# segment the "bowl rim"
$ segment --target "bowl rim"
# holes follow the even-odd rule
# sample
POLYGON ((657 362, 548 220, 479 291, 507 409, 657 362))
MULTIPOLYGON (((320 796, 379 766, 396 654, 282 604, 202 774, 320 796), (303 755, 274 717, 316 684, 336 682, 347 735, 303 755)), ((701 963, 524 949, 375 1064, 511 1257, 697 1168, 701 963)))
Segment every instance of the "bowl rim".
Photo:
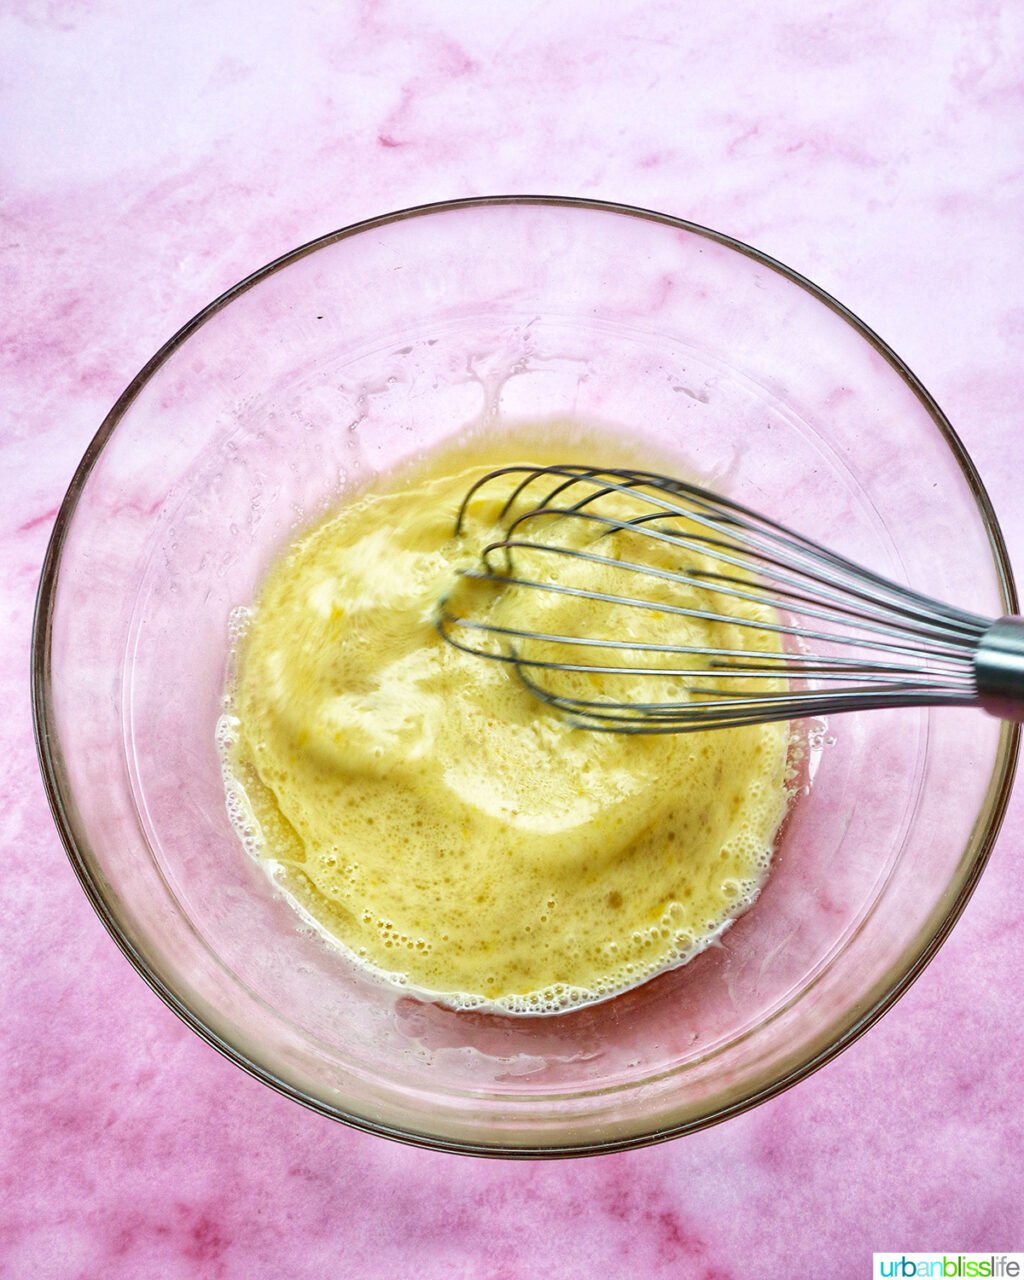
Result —
POLYGON ((472 1155, 512 1158, 573 1157, 639 1148, 703 1129, 749 1109, 793 1086, 833 1059, 875 1023, 907 991, 942 945, 970 899, 992 851, 1008 804, 1019 752, 1020 726, 1004 723, 994 769, 960 865, 966 868, 956 896, 945 909, 940 904, 904 953, 903 963, 879 980, 822 1049, 731 1103, 705 1115, 648 1132, 573 1144, 513 1145, 448 1138, 401 1128, 342 1110, 280 1078, 217 1033, 167 985, 125 933, 88 864, 87 843, 76 830, 73 799, 61 778, 59 743, 50 694, 52 620, 63 547, 80 498, 106 443, 149 378, 210 318, 260 282, 302 258, 338 241, 407 219, 488 206, 548 206, 611 213, 650 221, 706 238, 782 275, 838 315, 881 355, 923 405, 962 471, 985 526, 1006 614, 1018 612, 1018 597, 1003 533, 984 485, 963 443, 934 399, 900 357, 857 315, 802 274, 769 255, 729 235, 679 217, 624 203, 570 196, 525 194, 466 197, 415 205, 359 221, 327 233, 284 253, 231 286, 180 327, 139 370, 108 412, 79 462, 57 513, 41 569, 31 636, 31 693, 34 739, 48 803, 64 848, 85 893, 111 937, 142 978, 189 1028, 245 1072, 310 1109, 360 1130, 423 1148, 472 1155))

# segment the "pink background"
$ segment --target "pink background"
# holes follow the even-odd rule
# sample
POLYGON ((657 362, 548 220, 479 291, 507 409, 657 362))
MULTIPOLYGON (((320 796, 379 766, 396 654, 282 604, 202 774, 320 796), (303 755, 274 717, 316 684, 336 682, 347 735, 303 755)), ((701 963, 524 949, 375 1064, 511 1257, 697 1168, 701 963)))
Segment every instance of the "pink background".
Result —
POLYGON ((89 908, 55 835, 37 772, 28 708, 28 645, 36 577, 54 516, 75 465, 110 404, 152 352, 203 304, 256 266, 316 234, 392 208, 460 195, 523 191, 602 197, 656 208, 716 227, 779 257, 849 304, 905 358, 949 415, 985 477, 1017 565, 1024 564, 1020 399, 1024 328, 1024 8, 1010 0, 875 0, 854 4, 698 0, 599 6, 586 0, 509 4, 433 0, 306 4, 9 0, 0 13, 2 384, 0 431, 5 489, 0 521, 2 942, 0 1275, 16 1277, 392 1277, 710 1277, 869 1276, 871 1251, 1024 1249, 1024 1077, 1020 1012, 1024 983, 1024 798, 1014 801, 988 871, 953 936, 914 988, 878 1026, 831 1065, 781 1098, 713 1130, 639 1153, 542 1165, 482 1162, 402 1148, 313 1116, 242 1074, 186 1030, 130 969, 89 908))

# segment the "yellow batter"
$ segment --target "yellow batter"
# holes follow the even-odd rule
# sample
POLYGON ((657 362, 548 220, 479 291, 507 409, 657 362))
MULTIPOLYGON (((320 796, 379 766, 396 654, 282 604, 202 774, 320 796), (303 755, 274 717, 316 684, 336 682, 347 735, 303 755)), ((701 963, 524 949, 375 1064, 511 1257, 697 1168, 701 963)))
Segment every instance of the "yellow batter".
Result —
MULTIPOLYGON (((788 726, 774 725, 692 735, 626 736, 573 729, 529 694, 505 666, 462 654, 440 640, 434 625, 439 598, 451 590, 457 568, 475 563, 496 511, 492 492, 474 506, 464 539, 452 538, 454 512, 473 480, 509 457, 469 458, 451 452, 363 494, 301 537, 268 575, 240 646, 227 723, 229 794, 241 824, 258 832, 251 846, 298 905, 365 967, 460 1007, 488 1006, 510 1012, 556 1012, 621 991, 702 951, 759 892, 786 804, 788 726)), ((636 623, 586 615, 587 601, 509 599, 499 594, 485 606, 494 618, 541 624, 592 628, 636 623)), ((705 623, 690 642, 743 644, 742 629, 705 623)), ((678 620, 658 613, 643 619, 643 638, 680 637, 678 620)), ((533 446, 530 463, 572 461, 570 456, 533 446)))

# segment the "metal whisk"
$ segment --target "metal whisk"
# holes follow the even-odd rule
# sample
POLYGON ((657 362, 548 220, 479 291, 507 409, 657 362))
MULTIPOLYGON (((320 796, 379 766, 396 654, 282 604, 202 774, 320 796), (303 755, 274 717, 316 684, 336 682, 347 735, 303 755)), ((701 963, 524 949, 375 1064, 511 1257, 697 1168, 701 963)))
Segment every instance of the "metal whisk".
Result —
POLYGON ((653 472, 568 466, 505 467, 479 479, 462 501, 455 532, 463 535, 487 496, 498 495, 497 538, 484 547, 478 567, 464 571, 455 589, 441 604, 437 621, 442 637, 461 650, 513 666, 530 691, 583 728, 630 733, 686 732, 876 708, 932 704, 978 705, 1001 718, 1024 721, 1024 618, 1010 617, 992 621, 897 585, 754 511, 698 487, 653 472))

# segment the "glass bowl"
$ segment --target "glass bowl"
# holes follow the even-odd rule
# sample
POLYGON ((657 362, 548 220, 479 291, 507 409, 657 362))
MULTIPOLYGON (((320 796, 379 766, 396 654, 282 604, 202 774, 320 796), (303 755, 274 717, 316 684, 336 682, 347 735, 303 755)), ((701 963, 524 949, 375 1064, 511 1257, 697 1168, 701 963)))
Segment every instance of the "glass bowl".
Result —
POLYGON ((321 1113, 380 1134, 432 1147, 483 1154, 556 1155, 620 1149, 695 1130, 763 1100, 818 1068, 873 1022, 913 980, 951 927, 982 870, 1005 807, 1017 750, 1017 730, 970 709, 877 711, 810 726, 809 784, 791 811, 768 882, 754 908, 695 961, 612 1001, 551 1018, 517 1018, 451 1011, 363 976, 309 930, 242 849, 228 821, 215 741, 233 608, 251 602, 264 569, 297 528, 351 486, 478 423, 479 429, 558 416, 613 425, 691 474, 905 584, 993 617, 1016 609, 1003 541, 981 483, 953 430, 915 377, 869 329, 807 280, 745 245, 681 220, 607 203, 533 197, 466 200, 403 211, 330 234, 258 270, 196 316, 140 372, 103 423, 68 489, 45 561, 36 616, 33 682, 38 749, 55 819, 85 891, 118 944, 153 989, 202 1037, 255 1076, 321 1113))

